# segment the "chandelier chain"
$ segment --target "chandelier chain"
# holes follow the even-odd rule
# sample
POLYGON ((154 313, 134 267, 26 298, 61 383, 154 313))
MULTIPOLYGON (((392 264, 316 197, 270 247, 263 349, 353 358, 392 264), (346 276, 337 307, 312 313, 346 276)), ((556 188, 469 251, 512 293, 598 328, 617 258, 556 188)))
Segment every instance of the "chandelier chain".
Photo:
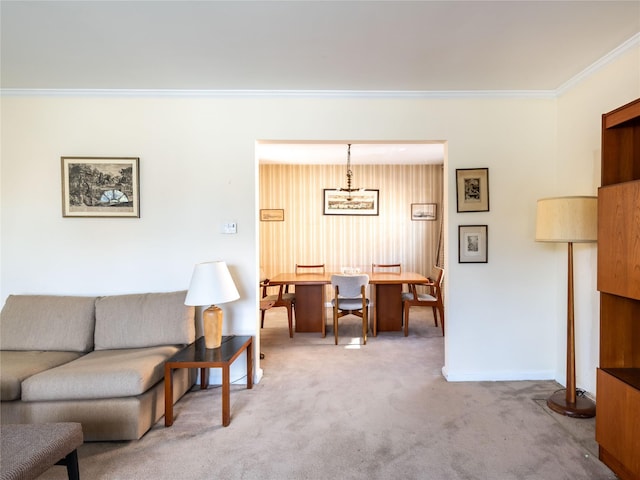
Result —
POLYGON ((347 170, 346 174, 347 178, 347 190, 349 193, 353 191, 352 190, 351 186, 353 171, 352 173, 351 167, 350 152, 351 144, 348 144, 348 149, 347 166, 347 170))

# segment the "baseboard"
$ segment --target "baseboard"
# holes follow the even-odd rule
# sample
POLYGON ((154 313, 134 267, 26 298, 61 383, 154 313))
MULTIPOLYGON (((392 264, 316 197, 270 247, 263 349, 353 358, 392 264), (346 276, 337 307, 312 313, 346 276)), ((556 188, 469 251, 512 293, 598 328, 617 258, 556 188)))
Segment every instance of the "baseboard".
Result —
POLYGON ((451 372, 445 367, 442 368, 442 373, 446 380, 450 382, 483 381, 507 381, 530 380, 554 380, 555 376, 555 372, 550 370, 546 371, 494 371, 472 372, 457 371, 451 372))

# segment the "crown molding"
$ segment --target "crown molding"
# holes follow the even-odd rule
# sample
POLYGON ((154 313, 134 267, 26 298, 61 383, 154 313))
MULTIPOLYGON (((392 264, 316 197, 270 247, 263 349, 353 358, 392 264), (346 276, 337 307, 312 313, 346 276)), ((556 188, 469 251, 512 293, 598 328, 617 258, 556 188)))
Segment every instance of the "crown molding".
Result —
POLYGON ((556 91, 556 96, 561 96, 569 90, 605 66, 618 58, 628 51, 640 45, 640 32, 639 32, 603 57, 563 84, 556 91))
POLYGON ((380 98, 411 98, 415 99, 438 98, 551 98, 556 96, 555 92, 550 90, 523 90, 503 91, 497 90, 475 91, 367 91, 345 90, 191 90, 169 89, 15 89, 5 88, 0 90, 0 96, 6 97, 29 96, 64 97, 170 97, 249 98, 367 98, 371 99, 380 98))

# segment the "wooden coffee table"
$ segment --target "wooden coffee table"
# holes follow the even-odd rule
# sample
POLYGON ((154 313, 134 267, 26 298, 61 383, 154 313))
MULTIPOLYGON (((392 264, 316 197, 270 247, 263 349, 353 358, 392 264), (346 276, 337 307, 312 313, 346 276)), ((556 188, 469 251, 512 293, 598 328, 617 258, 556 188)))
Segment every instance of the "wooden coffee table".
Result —
POLYGON ((173 422, 173 390, 172 373, 174 369, 183 368, 200 368, 200 389, 207 389, 209 368, 222 368, 222 424, 226 427, 230 422, 230 366, 245 350, 247 354, 247 388, 252 389, 252 378, 252 336, 223 336, 221 346, 213 349, 206 349, 203 337, 198 338, 195 342, 187 346, 165 362, 164 382, 165 390, 165 426, 171 426, 173 422))

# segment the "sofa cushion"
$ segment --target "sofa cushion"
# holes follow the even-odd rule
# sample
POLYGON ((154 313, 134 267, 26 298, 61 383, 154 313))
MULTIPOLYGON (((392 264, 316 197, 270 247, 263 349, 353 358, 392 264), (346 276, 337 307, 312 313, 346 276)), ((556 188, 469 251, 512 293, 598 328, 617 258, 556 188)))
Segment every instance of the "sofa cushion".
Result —
POLYGON ((175 346, 161 346, 137 349, 102 350, 91 352, 71 362, 29 377, 22 383, 22 401, 80 400, 134 396, 140 395, 164 378, 164 362, 180 349, 175 346))
POLYGON ((95 350, 103 350, 147 347, 163 345, 190 344, 195 340, 194 307, 184 306, 186 291, 179 292, 134 294, 130 295, 108 296, 99 298, 96 302, 95 350))
POLYGON ((0 399, 3 401, 8 401, 20 399, 21 395, 21 383, 27 378, 33 375, 71 361, 81 356, 81 353, 75 352, 37 351, 0 351, 0 399))
POLYGON ((61 351, 86 352, 93 348, 95 317, 95 297, 40 295, 10 295, 7 299, 0 315, 0 350, 61 351))

